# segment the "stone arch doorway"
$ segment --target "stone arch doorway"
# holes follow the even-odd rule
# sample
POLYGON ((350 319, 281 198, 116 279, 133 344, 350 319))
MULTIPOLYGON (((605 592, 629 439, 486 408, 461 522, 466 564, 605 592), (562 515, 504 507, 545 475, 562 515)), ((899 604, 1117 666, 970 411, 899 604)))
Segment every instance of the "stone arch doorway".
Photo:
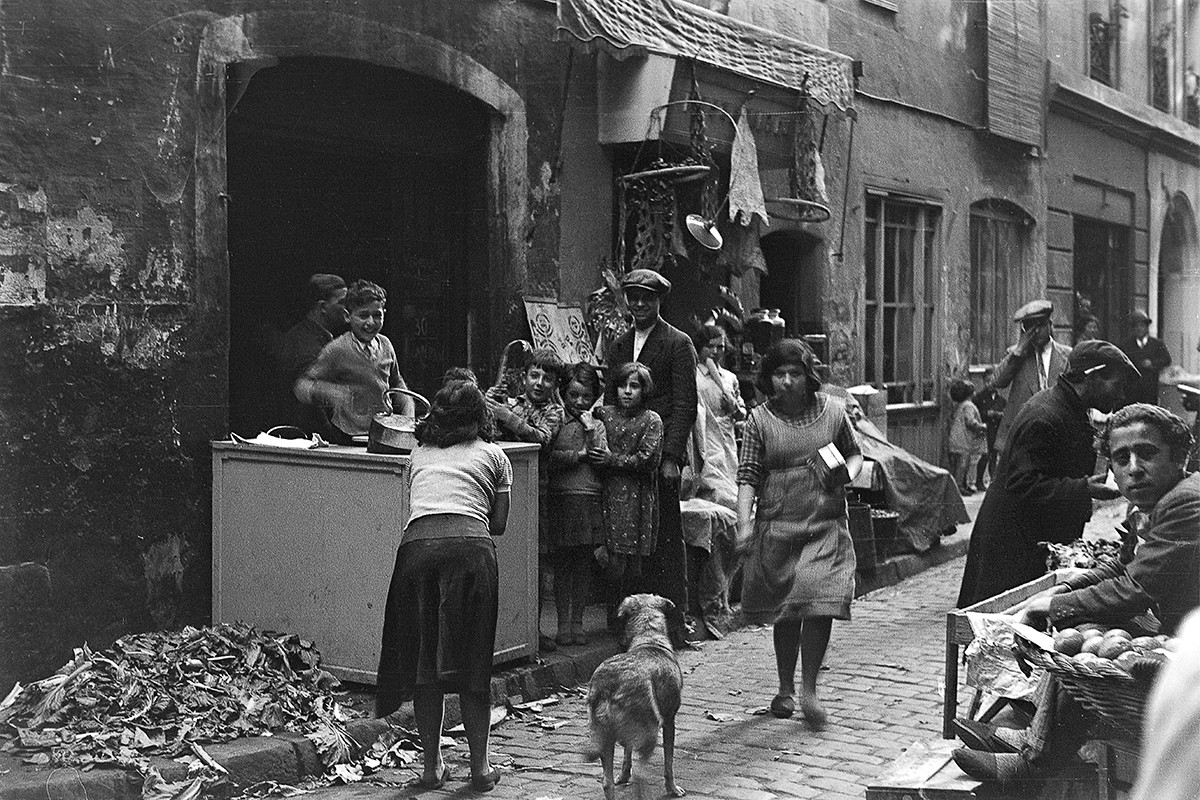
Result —
POLYGON ((390 290, 386 332, 396 345, 403 374, 419 391, 430 392, 445 366, 468 364, 489 375, 506 318, 524 289, 527 186, 525 104, 512 88, 472 58, 431 37, 341 14, 312 16, 283 10, 216 19, 205 27, 200 50, 196 171, 198 299, 228 319, 230 428, 250 435, 279 420, 276 409, 284 390, 279 381, 266 388, 269 335, 254 337, 264 324, 281 331, 287 311, 298 316, 296 283, 317 270, 373 280, 390 290), (253 318, 264 290, 277 289, 262 320, 253 318))
POLYGON ((1159 249, 1158 276, 1158 313, 1157 326, 1160 338, 1165 342, 1175 362, 1191 373, 1200 372, 1200 354, 1196 350, 1200 335, 1200 258, 1200 241, 1197 234, 1197 221, 1192 205, 1184 192, 1176 192, 1171 198, 1164 217, 1159 249))

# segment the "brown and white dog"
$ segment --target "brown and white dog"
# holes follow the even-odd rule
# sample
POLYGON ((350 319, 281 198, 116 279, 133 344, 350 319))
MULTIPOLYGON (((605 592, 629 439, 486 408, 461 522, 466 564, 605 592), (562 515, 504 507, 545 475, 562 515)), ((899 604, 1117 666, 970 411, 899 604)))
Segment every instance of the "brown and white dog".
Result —
MULTIPOLYGON (((591 678, 587 697, 591 742, 585 754, 589 760, 601 759, 603 769, 603 785, 606 800, 614 800, 616 783, 628 783, 632 773, 632 755, 635 750, 642 765, 652 756, 662 730, 665 788, 670 795, 681 798, 686 792, 675 782, 673 768, 675 728, 675 718, 681 703, 682 675, 674 650, 674 642, 682 643, 683 617, 670 600, 654 594, 635 594, 624 599, 618 609, 618 617, 624 624, 625 652, 612 656, 600 664, 591 678), (624 759, 620 778, 614 782, 614 750, 617 743, 624 745, 624 759)), ((635 782, 636 796, 641 797, 642 781, 635 782)))

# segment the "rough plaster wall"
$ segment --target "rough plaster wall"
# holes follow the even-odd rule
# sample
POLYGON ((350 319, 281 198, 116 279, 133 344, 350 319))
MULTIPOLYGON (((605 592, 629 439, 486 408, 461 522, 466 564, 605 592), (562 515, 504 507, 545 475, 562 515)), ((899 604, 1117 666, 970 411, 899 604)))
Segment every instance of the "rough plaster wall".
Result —
POLYGON ((846 274, 833 276, 841 300, 833 301, 839 315, 851 309, 841 309, 841 302, 854 303, 851 329, 863 330, 855 316, 861 307, 860 279, 863 261, 863 204, 866 185, 925 197, 941 207, 941 270, 935 304, 937 311, 933 368, 942 377, 965 371, 968 358, 969 330, 969 213, 971 204, 984 199, 1009 200, 1024 209, 1035 221, 1029 273, 1044 274, 1044 224, 1046 204, 1042 161, 1029 158, 1025 148, 1007 144, 996 137, 979 137, 966 128, 931 117, 911 114, 894 106, 864 102, 855 136, 856 159, 861 176, 850 188, 850 216, 847 223, 846 274))
MULTIPOLYGON (((193 6, 110 0, 49 5, 41 0, 6 0, 0 6, 0 253, 0 475, 0 572, 26 564, 45 580, 9 581, 21 589, 18 603, 0 580, 0 694, 14 679, 31 680, 55 669, 82 640, 98 647, 129 631, 208 622, 210 598, 210 441, 227 435, 228 306, 223 204, 216 192, 197 197, 197 150, 221 146, 220 121, 198 118, 212 103, 213 80, 197 68, 251 54, 255 14, 274 14, 275 39, 309 54, 344 55, 321 40, 332 18, 368 20, 440 39, 476 59, 518 91, 529 105, 528 214, 523 224, 530 287, 557 291, 558 193, 553 170, 557 157, 559 96, 565 51, 553 43, 553 6, 470 0, 344 1, 246 2, 232 18, 220 0, 193 6), (203 249, 196 240, 198 216, 206 221, 203 249)), ((519 303, 508 301, 503 336, 512 337, 524 324, 519 303)), ((513 298, 529 287, 508 286, 513 298)))

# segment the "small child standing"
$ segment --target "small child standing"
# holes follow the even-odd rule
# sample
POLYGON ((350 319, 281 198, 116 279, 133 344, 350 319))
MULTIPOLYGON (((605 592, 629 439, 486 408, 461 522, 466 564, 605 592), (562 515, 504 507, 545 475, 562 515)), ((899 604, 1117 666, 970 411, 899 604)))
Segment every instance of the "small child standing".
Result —
POLYGON ((642 575, 642 560, 654 552, 657 544, 657 470, 662 456, 663 424, 660 415, 644 406, 653 386, 650 370, 640 362, 627 362, 616 369, 612 378, 617 406, 603 406, 597 413, 605 428, 610 453, 604 460, 604 481, 602 500, 610 595, 608 610, 610 628, 615 622, 615 611, 622 599, 638 590, 642 575))
MULTIPOLYGON (((488 389, 486 395, 502 440, 535 443, 540 445, 538 477, 539 560, 540 586, 546 585, 549 573, 548 555, 550 535, 548 515, 548 469, 551 450, 564 420, 564 408, 558 398, 557 390, 564 368, 563 362, 554 351, 547 348, 540 348, 533 351, 525 373, 525 393, 517 397, 509 398, 501 387, 494 386, 488 389)), ((539 633, 539 648, 544 651, 556 650, 555 639, 539 633)))
MULTIPOLYGON (((398 368, 396 353, 390 340, 382 332, 386 301, 386 290, 371 282, 360 280, 352 284, 343 302, 349 315, 350 330, 329 342, 294 386, 294 394, 302 404, 332 408, 331 423, 335 444, 350 444, 353 437, 368 434, 372 417, 377 413, 394 411, 387 391, 407 388, 398 368)), ((395 413, 412 416, 413 401, 401 395, 397 400, 395 413)))
POLYGON ((998 455, 996 448, 996 441, 999 427, 1004 415, 1006 401, 994 384, 994 368, 988 367, 983 374, 983 387, 972 399, 979 411, 987 428, 987 458, 979 461, 976 474, 976 487, 981 490, 987 487, 983 478, 985 470, 988 474, 988 480, 993 479, 996 471, 998 455))
POLYGON ((558 435, 550 457, 548 498, 550 529, 550 553, 554 574, 554 589, 558 628, 555 640, 558 645, 580 645, 589 643, 583 632, 583 615, 591 593, 592 550, 604 541, 601 502, 602 483, 595 467, 607 460, 608 452, 605 427, 592 416, 592 409, 602 390, 597 369, 584 361, 569 368, 564 380, 564 396, 567 418, 558 435))
POLYGON ((949 389, 951 398, 956 404, 950 426, 948 441, 952 473, 963 495, 974 494, 975 488, 969 481, 978 461, 987 456, 987 426, 982 420, 980 412, 971 399, 974 394, 974 386, 970 381, 954 380, 949 389))

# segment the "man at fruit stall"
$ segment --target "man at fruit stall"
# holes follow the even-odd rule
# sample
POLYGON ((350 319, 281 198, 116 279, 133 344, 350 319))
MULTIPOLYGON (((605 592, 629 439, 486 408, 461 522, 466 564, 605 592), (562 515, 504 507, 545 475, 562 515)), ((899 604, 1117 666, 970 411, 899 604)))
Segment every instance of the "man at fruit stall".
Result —
MULTIPOLYGON (((1200 606, 1200 473, 1186 473, 1185 464, 1193 439, 1186 423, 1168 410, 1148 404, 1134 404, 1121 409, 1110 417, 1101 439, 1101 453, 1109 458, 1118 488, 1130 504, 1124 560, 1110 560, 1026 600, 1017 607, 1017 620, 1040 629, 1048 622, 1060 630, 1081 623, 1119 624, 1131 629, 1134 618, 1148 633, 1156 632, 1141 623, 1158 621, 1162 634, 1173 634, 1186 614, 1200 606)), ((969 720, 956 720, 957 731, 969 747, 953 751, 954 760, 968 776, 1007 784, 1044 778, 1047 768, 1073 758, 1086 739, 1092 718, 1066 693, 1057 680, 1048 674, 1038 687, 1038 709, 1029 727, 1022 731, 996 727, 969 720)), ((1128 649, 1126 644, 1114 641, 1128 636, 1114 631, 1101 642, 1100 656, 1128 649)))
POLYGON ((1139 375, 1132 363, 1115 345, 1098 339, 1080 343, 1068 356, 1066 371, 1047 389, 1034 395, 1023 407, 1004 444, 994 480, 990 484, 972 530, 957 607, 964 608, 1041 576, 1046 570, 1045 554, 1039 542, 1069 543, 1079 538, 1092 512, 1093 500, 1115 499, 1120 494, 1095 472, 1094 430, 1088 414, 1091 408, 1108 414, 1123 404, 1126 390, 1139 375))

